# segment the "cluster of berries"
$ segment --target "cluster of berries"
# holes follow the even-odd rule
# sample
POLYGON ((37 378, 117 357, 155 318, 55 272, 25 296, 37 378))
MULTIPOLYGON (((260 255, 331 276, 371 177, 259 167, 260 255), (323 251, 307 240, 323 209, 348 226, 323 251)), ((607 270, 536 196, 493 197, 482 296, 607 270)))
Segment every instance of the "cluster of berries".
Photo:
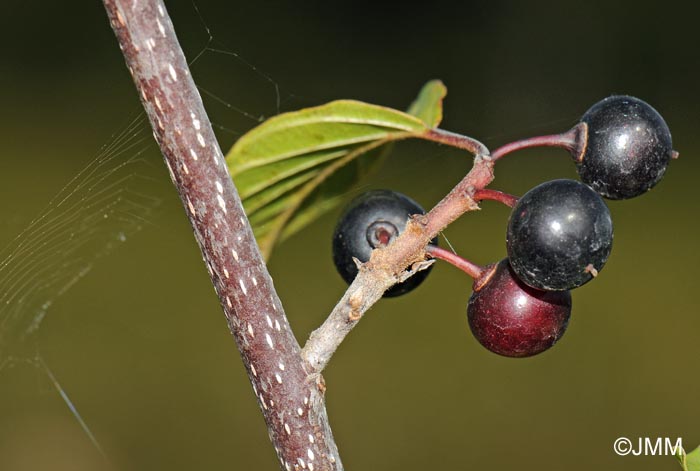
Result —
MULTIPOLYGON (((613 96, 599 102, 585 113, 577 126, 579 142, 571 148, 581 182, 573 180, 553 180, 537 186, 518 199, 514 198, 506 235, 507 258, 497 263, 468 272, 475 277, 473 291, 467 307, 468 320, 472 333, 483 346, 496 353, 511 357, 524 357, 537 354, 553 346, 566 330, 571 312, 571 290, 591 281, 603 268, 611 252, 613 237, 611 214, 601 196, 611 199, 627 199, 645 193, 660 181, 671 159, 675 157, 669 128, 656 110, 641 100, 627 96, 613 96)), ((355 260, 367 262, 373 249, 387 245, 404 230, 409 217, 425 212, 417 203, 405 195, 387 190, 375 190, 363 194, 352 201, 341 217, 333 236, 333 257, 337 269, 346 282, 351 283, 359 271, 355 260)), ((390 288, 384 296, 397 296, 413 290, 428 276, 431 267, 390 288)), ((437 247, 437 239, 431 242, 426 251, 429 256, 455 262, 456 256, 445 256, 446 251, 437 247)))

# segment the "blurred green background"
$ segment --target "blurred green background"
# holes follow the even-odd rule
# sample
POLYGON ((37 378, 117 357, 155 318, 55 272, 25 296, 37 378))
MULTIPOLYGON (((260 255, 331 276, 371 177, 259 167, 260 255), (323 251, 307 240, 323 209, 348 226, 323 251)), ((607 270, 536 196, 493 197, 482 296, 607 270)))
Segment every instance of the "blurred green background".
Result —
MULTIPOLYGON (((571 327, 557 346, 539 357, 517 360, 498 357, 479 346, 468 330, 465 312, 471 281, 450 266, 438 266, 425 284, 408 297, 380 301, 347 340, 325 372, 329 414, 347 470, 490 469, 555 470, 680 470, 672 457, 618 457, 611 448, 616 437, 682 437, 688 450, 700 443, 699 307, 696 295, 698 270, 696 180, 700 167, 697 12, 680 2, 445 2, 418 4, 368 2, 175 0, 166 2, 189 58, 202 52, 192 71, 205 92, 205 101, 225 150, 260 117, 341 98, 353 98, 404 109, 426 80, 440 77, 448 87, 443 128, 475 136, 492 148, 518 138, 568 129, 591 104, 612 93, 634 94, 653 104, 666 118, 681 156, 654 191, 632 201, 610 203, 616 230, 613 256, 597 281, 575 291, 571 327), (214 38, 210 46, 228 53, 206 51, 209 27, 214 38)), ((119 470, 277 469, 277 462, 250 387, 186 219, 154 144, 143 145, 146 164, 134 171, 149 178, 139 190, 162 201, 141 230, 54 303, 27 351, 37 349, 119 470)), ((9 243, 74 175, 141 110, 100 2, 26 2, 7 0, 0 7, 0 69, 2 154, 0 243, 9 243)), ((19 360, 0 370, 0 470, 105 470, 99 456, 41 368, 19 360)), ((323 320, 345 288, 332 265, 329 245, 337 210, 279 247, 269 266, 299 341, 323 320)), ((470 167, 470 159, 458 152, 412 141, 397 146, 381 172, 360 189, 386 186, 409 194, 427 208, 435 204, 470 167)), ((454 223, 445 234, 460 254, 483 264, 503 258, 507 210, 487 201, 482 210, 454 223)), ((547 179, 576 176, 564 152, 544 150, 519 153, 500 163, 493 187, 518 194, 547 179)))

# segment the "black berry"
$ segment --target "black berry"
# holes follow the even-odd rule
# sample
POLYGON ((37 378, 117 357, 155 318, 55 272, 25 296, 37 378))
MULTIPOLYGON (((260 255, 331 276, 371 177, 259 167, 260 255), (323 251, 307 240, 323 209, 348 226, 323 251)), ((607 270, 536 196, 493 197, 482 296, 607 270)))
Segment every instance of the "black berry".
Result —
POLYGON ((561 338, 567 327, 571 311, 571 297, 569 291, 541 291, 528 286, 518 279, 512 270, 507 259, 490 268, 481 279, 477 280, 467 308, 469 326, 476 339, 486 348, 495 353, 510 357, 526 357, 540 353, 550 348, 561 338))
POLYGON ((628 96, 612 96, 597 103, 586 112, 580 120, 587 125, 587 140, 584 152, 577 160, 578 172, 582 180, 603 196, 612 199, 625 199, 637 196, 647 191, 657 184, 663 176, 673 154, 671 133, 663 118, 655 109, 642 100, 628 96))
MULTIPOLYGON (((333 238, 333 257, 336 268, 344 280, 349 284, 353 281, 358 272, 353 256, 363 263, 369 260, 372 250, 388 244, 403 231, 410 216, 416 214, 425 214, 423 208, 407 196, 390 190, 374 190, 365 193, 354 199, 345 210, 336 227, 333 238)), ((428 268, 417 273, 405 281, 394 286, 385 293, 385 297, 399 296, 416 288, 427 276, 432 268, 428 268)), ((431 242, 437 244, 437 238, 431 242)))
POLYGON ((532 189, 523 196, 512 210, 507 231, 507 244, 508 256, 513 269, 521 280, 532 287, 544 290, 568 290, 582 285, 591 280, 604 266, 612 249, 613 229, 609 211, 601 197, 588 186, 573 180, 554 180, 542 184, 532 189))

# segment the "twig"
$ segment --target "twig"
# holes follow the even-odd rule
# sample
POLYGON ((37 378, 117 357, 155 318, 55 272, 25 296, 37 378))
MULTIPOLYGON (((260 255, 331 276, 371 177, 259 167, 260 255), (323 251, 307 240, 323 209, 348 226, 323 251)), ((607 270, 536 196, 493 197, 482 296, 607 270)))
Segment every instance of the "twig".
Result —
POLYGON ((189 69, 162 0, 103 0, 108 15, 175 185, 185 208, 247 371, 283 469, 338 470, 342 467, 327 419, 323 396, 324 385, 321 377, 306 369, 300 355, 301 351, 294 337, 256 243, 189 69))
POLYGON ((425 267, 426 246, 439 232, 465 212, 479 208, 473 196, 475 191, 486 187, 494 179, 493 170, 494 162, 487 153, 487 149, 475 140, 475 144, 470 148, 486 154, 477 153, 472 169, 454 189, 426 215, 415 217, 409 221, 404 232, 386 247, 374 250, 369 261, 361 266, 355 279, 324 323, 312 333, 302 351, 302 355, 310 368, 319 373, 324 369, 334 352, 370 307, 380 299, 385 290, 410 276, 416 271, 425 267))

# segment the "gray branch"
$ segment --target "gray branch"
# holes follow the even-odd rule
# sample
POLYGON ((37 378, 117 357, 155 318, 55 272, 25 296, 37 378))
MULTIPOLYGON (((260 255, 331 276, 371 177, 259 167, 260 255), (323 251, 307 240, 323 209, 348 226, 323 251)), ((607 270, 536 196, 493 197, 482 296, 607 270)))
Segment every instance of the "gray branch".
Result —
POLYGON ((369 309, 380 299, 385 290, 428 266, 425 249, 428 243, 448 225, 467 211, 478 209, 473 193, 489 185, 494 177, 493 171, 494 163, 487 148, 477 141, 469 142, 468 150, 477 152, 472 169, 430 212, 422 216, 416 216, 409 220, 405 230, 389 246, 374 250, 369 261, 361 265, 357 276, 324 323, 312 334, 301 352, 308 369, 320 374, 323 370, 336 350, 369 309))
POLYGON ((327 419, 323 396, 324 387, 322 378, 306 366, 255 240, 216 138, 162 0, 104 0, 105 7, 171 176, 183 204, 242 358, 267 425, 271 439, 283 469, 338 470, 342 467, 327 419))

